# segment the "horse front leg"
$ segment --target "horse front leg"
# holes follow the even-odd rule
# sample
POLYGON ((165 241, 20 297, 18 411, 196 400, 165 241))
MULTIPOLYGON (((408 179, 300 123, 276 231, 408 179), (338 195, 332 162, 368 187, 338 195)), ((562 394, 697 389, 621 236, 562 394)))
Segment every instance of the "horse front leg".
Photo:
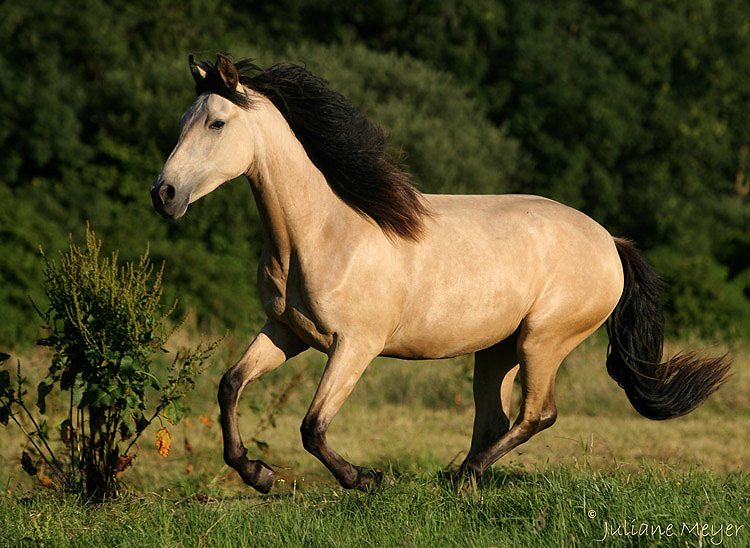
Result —
POLYGON ((351 347, 338 339, 329 355, 329 360, 311 405, 303 421, 301 428, 302 441, 305 449, 319 459, 331 472, 344 488, 365 490, 383 478, 379 470, 368 471, 347 461, 327 444, 326 433, 331 422, 342 405, 351 392, 363 372, 377 353, 369 353, 351 347))
POLYGON ((219 385, 218 397, 221 413, 221 423, 224 446, 224 459, 227 464, 238 472, 244 482, 263 493, 267 493, 273 484, 274 472, 262 460, 250 460, 246 458, 247 451, 242 441, 238 426, 237 407, 239 396, 246 385, 281 365, 288 359, 308 348, 293 332, 284 326, 268 321, 237 363, 224 374, 219 385))

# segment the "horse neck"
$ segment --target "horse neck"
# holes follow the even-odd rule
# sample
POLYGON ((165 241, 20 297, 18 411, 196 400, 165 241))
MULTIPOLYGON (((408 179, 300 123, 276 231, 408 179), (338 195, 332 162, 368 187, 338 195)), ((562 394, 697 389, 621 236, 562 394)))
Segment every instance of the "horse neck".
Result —
POLYGON ((343 219, 357 217, 332 191, 322 174, 315 166, 281 114, 268 100, 264 99, 252 114, 257 117, 254 166, 247 175, 251 183, 263 226, 266 245, 271 247, 268 251, 283 264, 287 263, 290 255, 303 253, 309 249, 314 252, 322 233, 330 234, 331 219, 343 219))

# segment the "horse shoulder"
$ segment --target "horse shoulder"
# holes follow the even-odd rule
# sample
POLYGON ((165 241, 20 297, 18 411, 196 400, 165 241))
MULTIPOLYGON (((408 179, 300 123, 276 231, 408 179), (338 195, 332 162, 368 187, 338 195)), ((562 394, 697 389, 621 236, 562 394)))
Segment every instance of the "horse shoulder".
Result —
POLYGON ((311 249, 299 250, 290 257, 287 266, 263 256, 259 269, 259 289, 265 312, 270 317, 288 326, 304 341, 318 350, 327 351, 336 335, 354 338, 376 350, 382 345, 400 316, 400 304, 403 300, 403 269, 393 243, 381 235, 379 228, 368 239, 360 234, 347 234, 337 238, 326 238, 311 249))

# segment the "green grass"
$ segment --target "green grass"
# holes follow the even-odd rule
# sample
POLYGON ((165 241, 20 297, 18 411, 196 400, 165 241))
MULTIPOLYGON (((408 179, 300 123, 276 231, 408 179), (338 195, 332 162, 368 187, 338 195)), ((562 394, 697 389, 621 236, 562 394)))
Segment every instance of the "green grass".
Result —
POLYGON ((392 484, 367 493, 345 491, 336 486, 323 485, 301 490, 289 485, 280 486, 275 495, 263 496, 228 494, 220 489, 202 489, 200 485, 185 484, 153 493, 131 495, 116 503, 88 506, 71 497, 52 496, 38 492, 22 499, 4 496, 0 503, 0 519, 5 525, 0 536, 8 546, 144 547, 231 546, 288 547, 317 546, 475 546, 591 546, 606 537, 605 546, 707 546, 720 541, 725 547, 750 545, 750 477, 736 473, 719 477, 707 472, 688 473, 643 467, 636 474, 616 468, 605 473, 576 471, 559 466, 539 471, 497 470, 477 490, 458 495, 437 475, 406 475, 396 478, 392 484))
MULTIPOLYGON (((562 368, 557 381, 558 423, 503 458, 478 488, 455 494, 441 474, 461 461, 469 444, 473 414, 471 395, 471 361, 467 358, 434 362, 404 362, 382 358, 371 366, 330 428, 328 439, 331 446, 354 463, 384 469, 394 481, 370 493, 346 492, 335 483, 325 468, 302 449, 298 428, 324 366, 322 355, 308 352, 248 388, 241 400, 240 425, 246 440, 255 435, 269 444, 264 460, 274 465, 280 479, 271 494, 263 497, 243 484, 222 462, 216 391, 221 372, 242 352, 245 342, 229 337, 217 364, 207 371, 189 400, 194 412, 189 420, 171 429, 174 440, 172 454, 166 459, 158 456, 151 432, 139 444, 135 465, 120 478, 129 492, 123 499, 97 506, 42 488, 20 470, 23 439, 15 429, 0 429, 0 546, 264 546, 681 546, 709 546, 713 545, 750 547, 750 433, 750 353, 736 349, 734 375, 704 406, 684 418, 656 423, 636 415, 618 386, 605 374, 603 342, 595 339, 578 349, 562 368), (261 409, 299 373, 302 379, 270 429, 258 433, 251 400, 261 409)), ((37 353, 22 359, 32 378, 42 376, 47 357, 37 353)), ((259 449, 248 444, 253 459, 261 456, 259 449)))

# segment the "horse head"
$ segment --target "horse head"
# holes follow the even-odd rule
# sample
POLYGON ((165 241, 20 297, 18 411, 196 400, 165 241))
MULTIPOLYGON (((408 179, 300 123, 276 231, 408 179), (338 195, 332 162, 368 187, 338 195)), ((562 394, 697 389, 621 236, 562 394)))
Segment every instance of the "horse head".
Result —
POLYGON ((190 69, 196 84, 198 96, 191 106, 181 117, 179 140, 151 187, 151 195, 154 207, 164 217, 176 219, 185 214, 189 204, 211 192, 225 182, 246 173, 253 163, 253 127, 248 111, 254 92, 243 87, 235 65, 225 56, 219 55, 215 66, 196 63, 192 54, 189 58, 190 69))

